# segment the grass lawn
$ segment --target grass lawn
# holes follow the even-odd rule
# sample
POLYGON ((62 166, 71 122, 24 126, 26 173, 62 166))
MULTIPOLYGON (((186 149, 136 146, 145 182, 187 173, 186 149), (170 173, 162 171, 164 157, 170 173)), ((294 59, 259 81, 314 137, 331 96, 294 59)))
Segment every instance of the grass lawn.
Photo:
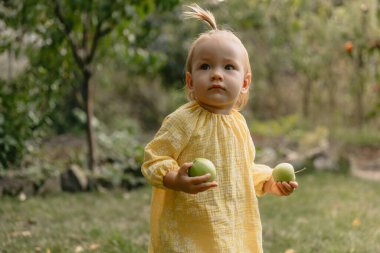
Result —
MULTIPOLYGON (((149 214, 150 188, 146 187, 129 193, 119 192, 64 194, 46 197, 34 197, 22 202, 16 199, 4 197, 0 199, 0 253, 47 252, 51 253, 68 252, 92 252, 113 253, 146 252, 149 229, 148 224, 149 214)), ((260 198, 260 208, 262 217, 264 248, 266 253, 371 253, 380 252, 380 183, 365 181, 340 174, 321 172, 309 172, 297 177, 301 187, 290 197, 277 197, 269 196, 260 198)))

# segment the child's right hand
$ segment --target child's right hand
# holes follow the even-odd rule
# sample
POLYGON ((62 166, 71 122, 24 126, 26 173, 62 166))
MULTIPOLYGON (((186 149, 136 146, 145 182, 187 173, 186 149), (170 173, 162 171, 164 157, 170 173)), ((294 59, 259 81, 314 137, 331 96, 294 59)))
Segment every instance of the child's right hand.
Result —
POLYGON ((170 171, 164 176, 163 181, 164 186, 173 190, 182 191, 186 193, 195 194, 205 191, 218 186, 216 181, 211 182, 207 182, 211 175, 207 174, 202 176, 194 177, 188 177, 188 171, 192 164, 193 163, 184 163, 178 171, 170 171))

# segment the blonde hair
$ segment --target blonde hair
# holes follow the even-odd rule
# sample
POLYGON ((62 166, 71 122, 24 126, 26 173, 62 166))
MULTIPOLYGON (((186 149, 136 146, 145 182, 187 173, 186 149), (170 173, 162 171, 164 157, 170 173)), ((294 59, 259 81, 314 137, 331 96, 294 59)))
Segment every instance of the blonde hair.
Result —
MULTIPOLYGON (((185 11, 184 14, 185 18, 191 18, 199 20, 204 22, 208 24, 211 28, 211 30, 200 34, 195 41, 191 44, 186 61, 186 72, 191 73, 192 67, 193 53, 196 46, 201 39, 207 36, 211 36, 217 33, 228 33, 240 43, 244 50, 246 55, 246 74, 251 73, 251 69, 247 50, 246 49, 241 41, 234 33, 229 30, 224 30, 226 29, 219 30, 217 26, 216 21, 214 15, 210 11, 202 9, 199 5, 195 4, 187 6, 192 11, 185 11)), ((249 92, 247 92, 240 95, 240 97, 234 107, 239 110, 243 108, 248 102, 249 92)), ((195 99, 191 91, 190 91, 186 85, 186 92, 187 98, 191 101, 195 99)))

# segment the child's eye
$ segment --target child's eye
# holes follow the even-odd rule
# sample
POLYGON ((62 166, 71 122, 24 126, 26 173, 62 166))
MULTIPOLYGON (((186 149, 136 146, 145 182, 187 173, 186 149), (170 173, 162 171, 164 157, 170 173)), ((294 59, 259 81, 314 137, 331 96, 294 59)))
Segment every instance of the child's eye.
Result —
POLYGON ((225 67, 226 70, 232 70, 236 68, 231 64, 227 64, 225 67))
POLYGON ((205 63, 201 65, 200 68, 200 69, 205 70, 206 70, 210 69, 210 65, 209 64, 205 64, 205 63))

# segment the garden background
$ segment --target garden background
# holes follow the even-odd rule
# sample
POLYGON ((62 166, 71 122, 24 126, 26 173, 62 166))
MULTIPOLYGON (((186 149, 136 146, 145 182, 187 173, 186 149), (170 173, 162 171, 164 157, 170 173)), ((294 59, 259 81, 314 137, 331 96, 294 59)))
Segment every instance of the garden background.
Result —
MULTIPOLYGON (((143 148, 158 129, 164 117, 186 101, 184 86, 185 62, 189 46, 198 34, 209 29, 205 24, 183 19, 184 6, 194 2, 185 0, 121 0, 109 1, 91 0, 2 0, 0 4, 0 252, 145 252, 149 236, 149 211, 150 187, 141 176, 140 168, 143 158, 143 148)), ((380 0, 314 0, 251 0, 208 0, 198 4, 213 12, 219 25, 235 32, 245 45, 250 55, 253 79, 249 103, 242 112, 246 118, 257 150, 257 161, 272 166, 284 161, 291 162, 298 169, 309 168, 297 176, 301 188, 289 198, 260 197, 264 231, 264 247, 267 252, 379 252, 380 228, 375 222, 379 220, 380 140, 380 0)))

